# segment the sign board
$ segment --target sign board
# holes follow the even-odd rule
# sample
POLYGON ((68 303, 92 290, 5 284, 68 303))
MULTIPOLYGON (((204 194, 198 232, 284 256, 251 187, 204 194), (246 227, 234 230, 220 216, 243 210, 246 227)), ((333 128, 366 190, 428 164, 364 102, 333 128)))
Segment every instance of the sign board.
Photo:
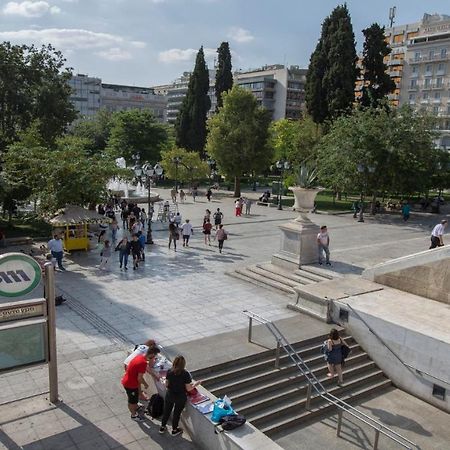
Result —
POLYGON ((41 266, 31 257, 21 253, 8 253, 0 256, 0 296, 7 297, 18 297, 27 294, 37 287, 41 280, 41 266))
POLYGON ((15 306, 8 309, 0 309, 0 323, 7 322, 13 320, 23 319, 28 318, 40 316, 44 316, 44 304, 43 303, 35 305, 19 306, 15 306))

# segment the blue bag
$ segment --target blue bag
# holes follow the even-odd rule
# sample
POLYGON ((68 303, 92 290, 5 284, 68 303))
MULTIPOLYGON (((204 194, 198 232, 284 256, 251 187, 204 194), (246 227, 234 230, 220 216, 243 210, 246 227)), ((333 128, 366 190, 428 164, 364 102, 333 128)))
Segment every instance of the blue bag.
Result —
POLYGON ((214 406, 212 414, 211 419, 212 422, 219 423, 223 417, 231 415, 235 415, 237 414, 233 409, 233 408, 224 402, 223 399, 218 399, 214 402, 214 406))

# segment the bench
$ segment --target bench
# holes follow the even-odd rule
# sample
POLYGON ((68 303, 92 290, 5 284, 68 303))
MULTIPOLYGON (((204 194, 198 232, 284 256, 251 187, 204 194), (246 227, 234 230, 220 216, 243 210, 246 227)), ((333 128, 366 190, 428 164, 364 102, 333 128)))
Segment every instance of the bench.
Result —
POLYGON ((279 206, 275 203, 269 202, 268 203, 260 201, 257 201, 256 204, 260 206, 272 207, 276 207, 279 206))

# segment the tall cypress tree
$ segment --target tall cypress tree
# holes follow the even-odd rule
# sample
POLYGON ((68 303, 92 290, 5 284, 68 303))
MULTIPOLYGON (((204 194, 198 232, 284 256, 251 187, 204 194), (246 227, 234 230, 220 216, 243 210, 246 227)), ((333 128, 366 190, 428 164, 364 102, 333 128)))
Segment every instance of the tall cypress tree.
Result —
POLYGON ((204 156, 204 149, 206 142, 207 131, 206 126, 207 114, 211 106, 211 102, 208 95, 209 89, 209 72, 205 61, 203 47, 203 45, 198 52, 196 58, 195 66, 189 81, 187 94, 184 99, 175 124, 177 145, 186 149, 199 152, 201 156, 204 156))
POLYGON ((354 99, 354 91, 357 74, 356 61, 357 59, 354 34, 349 13, 346 5, 342 5, 335 8, 330 15, 323 23, 321 37, 311 58, 306 85, 307 105, 308 111, 317 123, 322 123, 327 120, 335 118, 351 109, 354 99))
POLYGON ((385 39, 384 28, 375 22, 370 27, 363 30, 365 38, 363 49, 363 82, 362 96, 360 100, 361 104, 366 107, 379 107, 388 94, 392 93, 395 89, 395 84, 387 72, 387 67, 383 59, 390 54, 391 50, 385 39))
POLYGON ((218 56, 218 64, 216 72, 215 89, 215 93, 217 101, 217 109, 223 106, 222 93, 231 90, 233 83, 232 66, 231 59, 231 55, 228 42, 222 42, 220 46, 217 50, 218 56))

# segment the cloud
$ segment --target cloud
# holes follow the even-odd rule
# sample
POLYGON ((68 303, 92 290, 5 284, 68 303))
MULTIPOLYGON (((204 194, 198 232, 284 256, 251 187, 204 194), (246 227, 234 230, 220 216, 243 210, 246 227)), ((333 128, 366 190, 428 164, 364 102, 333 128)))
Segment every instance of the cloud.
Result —
POLYGON ((28 18, 32 18, 41 17, 49 13, 52 14, 57 14, 61 12, 61 9, 57 6, 52 6, 46 1, 36 1, 24 0, 26 1, 18 2, 14 1, 8 2, 4 7, 2 12, 6 15, 15 15, 24 17, 28 18))
POLYGON ((227 35, 227 37, 239 43, 245 43, 250 42, 255 39, 254 38, 254 37, 249 30, 244 29, 240 27, 231 27, 227 35))
POLYGON ((128 60, 132 59, 132 54, 128 51, 118 47, 114 47, 106 50, 96 52, 95 54, 106 60, 111 61, 121 61, 128 60))
MULTIPOLYGON (((194 49, 190 48, 186 49, 172 48, 173 49, 166 50, 159 53, 159 61, 166 63, 173 63, 178 62, 189 61, 194 59, 199 49, 194 49)), ((216 54, 216 50, 211 48, 204 48, 205 58, 208 59, 212 59, 216 54)))
POLYGON ((139 41, 131 41, 131 45, 136 48, 145 48, 147 44, 145 42, 139 41))

